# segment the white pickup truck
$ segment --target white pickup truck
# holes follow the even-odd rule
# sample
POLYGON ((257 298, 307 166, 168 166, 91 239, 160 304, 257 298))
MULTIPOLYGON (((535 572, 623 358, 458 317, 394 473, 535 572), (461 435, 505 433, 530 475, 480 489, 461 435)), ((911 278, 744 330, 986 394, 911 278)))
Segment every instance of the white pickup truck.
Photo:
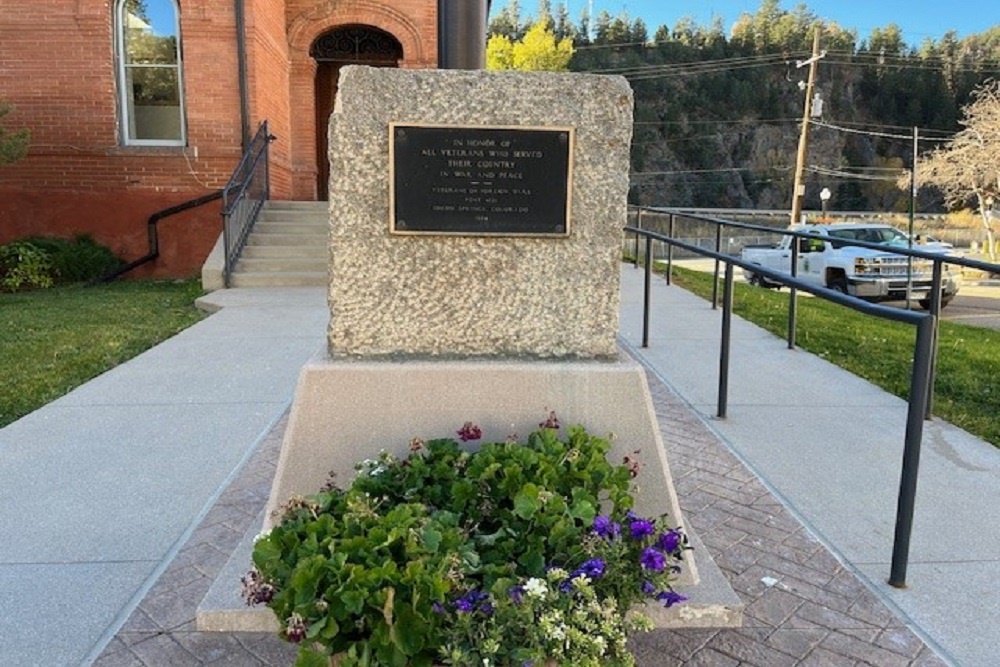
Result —
MULTIPOLYGON (((785 235, 776 247, 747 246, 741 252, 741 260, 778 272, 790 273, 793 240, 799 243, 797 275, 799 279, 817 284, 873 302, 907 299, 909 256, 849 245, 822 239, 785 235)), ((790 230, 840 239, 880 244, 890 248, 910 248, 910 237, 894 227, 884 224, 854 223, 794 225, 790 230)), ((913 273, 910 288, 912 297, 925 309, 929 308, 932 285, 932 263, 929 259, 912 258, 913 273)), ((959 290, 960 276, 945 263, 942 278, 942 307, 948 304, 959 290)), ((767 287, 781 287, 752 270, 744 269, 742 274, 749 283, 767 287)), ((919 244, 914 242, 913 249, 948 254, 953 251, 949 245, 935 243, 919 244)))

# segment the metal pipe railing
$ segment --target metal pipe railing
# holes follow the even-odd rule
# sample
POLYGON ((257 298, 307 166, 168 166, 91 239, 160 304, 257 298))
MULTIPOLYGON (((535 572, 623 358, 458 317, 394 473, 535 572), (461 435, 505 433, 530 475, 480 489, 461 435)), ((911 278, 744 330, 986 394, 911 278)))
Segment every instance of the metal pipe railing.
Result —
POLYGON ((269 144, 277 139, 268 132, 267 121, 263 121, 229 181, 222 192, 223 200, 224 285, 229 288, 231 275, 263 206, 269 198, 269 144))
POLYGON ((147 229, 148 253, 92 281, 89 286, 110 282, 142 265, 156 260, 159 256, 158 222, 166 218, 209 203, 222 197, 222 190, 213 192, 181 203, 156 212, 147 219, 147 229))
POLYGON ((627 226, 624 232, 646 237, 646 246, 643 327, 643 348, 647 347, 651 304, 652 240, 657 239, 671 247, 676 246, 725 264, 725 274, 719 371, 718 418, 727 418, 733 298, 734 266, 753 271, 772 281, 876 317, 914 325, 917 331, 914 353, 914 362, 909 392, 909 401, 904 440, 904 448, 890 576, 888 583, 896 588, 904 588, 908 559, 924 420, 932 388, 932 374, 938 317, 933 308, 940 307, 940 261, 935 264, 935 286, 931 312, 918 312, 870 303, 844 293, 803 281, 797 277, 762 267, 716 251, 712 251, 648 230, 627 226))

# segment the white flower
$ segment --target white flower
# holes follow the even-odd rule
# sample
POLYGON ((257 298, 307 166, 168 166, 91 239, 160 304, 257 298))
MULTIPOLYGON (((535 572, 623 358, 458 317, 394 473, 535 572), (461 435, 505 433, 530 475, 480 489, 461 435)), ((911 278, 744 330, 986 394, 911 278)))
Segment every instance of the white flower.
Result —
POLYGON ((261 540, 266 539, 270 535, 271 529, 261 532, 256 535, 253 540, 255 544, 261 540))
POLYGON ((531 578, 525 583, 524 587, 526 595, 537 598, 541 598, 545 596, 548 591, 547 583, 543 580, 538 578, 531 578))

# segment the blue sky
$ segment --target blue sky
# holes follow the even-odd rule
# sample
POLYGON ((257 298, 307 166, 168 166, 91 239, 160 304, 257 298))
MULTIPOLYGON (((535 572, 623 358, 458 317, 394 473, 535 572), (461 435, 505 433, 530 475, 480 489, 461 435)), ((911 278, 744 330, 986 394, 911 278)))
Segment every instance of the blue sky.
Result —
MULTIPOLYGON (((811 0, 803 3, 820 18, 836 22, 846 28, 855 28, 861 40, 868 36, 873 28, 881 28, 895 22, 903 31, 905 42, 916 47, 927 37, 938 39, 949 29, 954 29, 960 37, 982 32, 993 26, 1000 25, 1000 4, 995 0, 963 0, 948 2, 937 0, 811 0)), ((671 28, 678 19, 688 16, 707 26, 715 15, 722 17, 727 33, 742 13, 754 13, 761 5, 760 0, 705 0, 693 2, 689 0, 564 0, 571 16, 577 23, 582 8, 592 1, 594 14, 604 9, 614 16, 625 10, 631 18, 642 17, 652 33, 662 23, 671 28)), ((537 0, 520 0, 522 12, 527 15, 537 15, 537 0)), ((786 0, 779 4, 784 10, 791 11, 799 2, 786 0)), ((492 12, 497 12, 506 4, 506 0, 493 0, 492 12)), ((561 0, 552 0, 553 7, 561 0)))

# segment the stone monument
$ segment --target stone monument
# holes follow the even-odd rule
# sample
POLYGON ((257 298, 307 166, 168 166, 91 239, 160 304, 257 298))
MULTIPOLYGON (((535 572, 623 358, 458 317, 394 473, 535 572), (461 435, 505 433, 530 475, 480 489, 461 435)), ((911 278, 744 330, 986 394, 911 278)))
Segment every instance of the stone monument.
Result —
POLYGON ((626 217, 633 99, 624 78, 576 74, 381 69, 353 65, 343 71, 330 129, 330 320, 327 355, 307 365, 301 375, 269 504, 273 511, 292 495, 315 492, 331 470, 342 480, 350 479, 355 463, 387 449, 403 455, 411 438, 450 437, 467 420, 480 425, 486 441, 530 433, 553 409, 564 424, 580 424, 596 434, 613 434, 616 457, 639 450, 645 463, 638 509, 647 514, 667 513, 675 523, 681 519, 643 370, 620 353, 617 345, 621 240, 626 217))
MULTIPOLYGON (((316 493, 331 471, 346 484, 357 462, 388 451, 405 457, 411 438, 453 437, 466 421, 479 425, 486 443, 529 434, 554 410, 564 425, 580 424, 596 435, 612 435, 614 463, 639 450, 637 512, 649 516, 667 514, 671 523, 684 525, 643 369, 617 346, 622 231, 626 218, 633 97, 624 78, 579 74, 404 70, 350 66, 343 69, 330 129, 330 273, 328 351, 305 366, 299 380, 264 521, 267 529, 275 512, 291 495, 316 493)), ((699 576, 689 551, 679 585, 695 584, 699 576)), ((198 627, 221 629, 228 621, 206 615, 198 627)), ((653 620, 668 626, 670 613, 657 606, 653 620)))

